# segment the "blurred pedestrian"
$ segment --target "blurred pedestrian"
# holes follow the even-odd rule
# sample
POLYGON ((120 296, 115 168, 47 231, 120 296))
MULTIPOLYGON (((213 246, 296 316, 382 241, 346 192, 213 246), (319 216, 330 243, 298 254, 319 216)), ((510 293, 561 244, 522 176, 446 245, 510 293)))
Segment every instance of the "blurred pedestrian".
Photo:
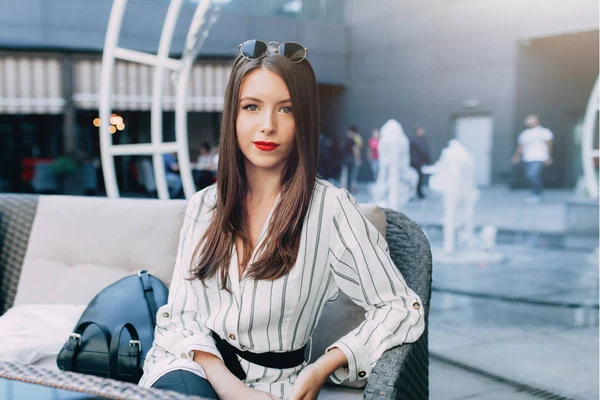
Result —
POLYGON ((210 144, 208 142, 204 142, 201 146, 198 158, 193 170, 193 174, 194 180, 197 190, 201 190, 214 183, 216 175, 217 165, 215 154, 211 150, 210 144))
POLYGON ((329 150, 330 157, 327 163, 328 174, 329 176, 328 181, 341 188, 341 182, 340 182, 343 160, 343 149, 339 137, 334 135, 331 139, 331 142, 329 150))
POLYGON ((553 134, 549 129, 542 126, 539 119, 536 115, 528 115, 524 122, 527 128, 519 136, 516 150, 512 158, 512 162, 516 164, 522 161, 525 166, 526 176, 531 188, 533 192, 531 197, 527 199, 527 203, 536 204, 540 202, 543 190, 543 169, 552 163, 552 157, 551 159, 553 134))
POLYGON ((200 149, 200 153, 197 159, 196 163, 195 168, 199 170, 216 171, 217 167, 214 154, 212 154, 210 144, 207 142, 203 142, 200 149))
POLYGON ((421 200, 425 198, 422 187, 424 182, 424 175, 422 171, 422 167, 431 164, 431 159, 426 137, 426 130, 421 126, 416 126, 414 136, 410 138, 410 165, 418 172, 417 195, 421 200))
POLYGON ((362 139, 357 131, 356 125, 352 125, 346 132, 346 137, 343 144, 343 155, 344 159, 343 164, 344 170, 342 173, 343 178, 342 179, 341 186, 352 192, 356 191, 356 178, 358 169, 361 165, 360 152, 360 148, 362 144, 362 139))
POLYGON ((331 140, 326 136, 322 133, 320 133, 319 140, 319 155, 317 169, 317 174, 323 179, 330 179, 330 170, 329 165, 331 158, 331 140))
POLYGON ((376 180, 378 175, 379 167, 379 154, 378 149, 380 133, 379 129, 375 127, 372 131, 371 137, 368 142, 368 146, 369 150, 367 154, 370 162, 373 175, 373 179, 376 180))
POLYGON ((177 198, 181 194, 182 190, 182 183, 181 178, 179 174, 179 167, 178 162, 174 153, 164 153, 163 158, 167 183, 170 198, 177 198))

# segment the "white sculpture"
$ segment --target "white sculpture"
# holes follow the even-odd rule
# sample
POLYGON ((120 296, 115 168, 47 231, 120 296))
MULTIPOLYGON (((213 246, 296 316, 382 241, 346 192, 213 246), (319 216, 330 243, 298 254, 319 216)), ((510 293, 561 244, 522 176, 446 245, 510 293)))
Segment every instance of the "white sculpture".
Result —
POLYGON ((379 158, 379 170, 376 183, 373 188, 372 193, 373 199, 378 205, 396 210, 400 210, 403 205, 412 197, 414 196, 418 179, 418 174, 414 169, 410 167, 410 152, 409 141, 400 123, 394 119, 390 119, 380 128, 380 137, 378 146, 379 158))
POLYGON ((474 216, 475 204, 479 197, 479 191, 476 186, 475 175, 475 165, 474 158, 458 140, 451 140, 447 148, 443 150, 439 159, 431 169, 435 172, 430 178, 429 185, 431 189, 440 192, 443 196, 444 211, 443 232, 443 250, 447 255, 455 251, 455 233, 458 228, 464 227, 461 239, 468 245, 474 245, 474 216))

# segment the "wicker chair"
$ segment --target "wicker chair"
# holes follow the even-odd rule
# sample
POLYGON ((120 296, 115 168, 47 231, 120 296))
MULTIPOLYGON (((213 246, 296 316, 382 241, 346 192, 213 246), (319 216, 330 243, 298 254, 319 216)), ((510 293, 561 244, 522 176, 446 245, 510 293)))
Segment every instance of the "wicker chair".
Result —
MULTIPOLYGON (((421 400, 429 398, 428 385, 428 334, 427 329, 417 342, 396 347, 385 352, 372 373, 364 390, 364 399, 410 399, 421 400)), ((21 268, 27 247, 29 235, 35 216, 38 199, 36 195, 17 195, 5 194, 0 196, 0 313, 4 313, 13 303, 16 293, 21 268)), ((428 241, 421 229, 404 215, 388 209, 384 209, 387 221, 386 239, 389 245, 391 256, 409 285, 420 297, 424 305, 427 324, 431 290, 432 260, 428 241)), ((31 381, 31 376, 37 376, 36 383, 57 387, 64 387, 93 394, 108 393, 104 388, 111 391, 108 397, 134 399, 151 398, 146 390, 137 391, 130 384, 77 374, 77 378, 66 379, 63 372, 50 371, 30 366, 18 368, 14 365, 0 363, 0 376, 16 380, 20 376, 31 381)), ((157 392, 155 398, 163 398, 157 392)))

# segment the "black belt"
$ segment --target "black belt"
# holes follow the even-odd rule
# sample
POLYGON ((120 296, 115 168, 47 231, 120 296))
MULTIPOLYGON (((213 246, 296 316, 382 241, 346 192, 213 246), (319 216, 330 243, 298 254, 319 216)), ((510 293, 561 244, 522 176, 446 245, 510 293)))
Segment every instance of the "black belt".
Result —
POLYGON ((246 379, 246 374, 236 356, 237 355, 249 362, 255 364, 265 367, 281 369, 288 368, 292 368, 302 364, 305 360, 304 358, 305 346, 300 349, 288 352, 277 352, 255 353, 247 351, 242 351, 233 346, 213 332, 211 333, 216 343, 216 346, 223 358, 225 364, 232 373, 241 380, 246 379))

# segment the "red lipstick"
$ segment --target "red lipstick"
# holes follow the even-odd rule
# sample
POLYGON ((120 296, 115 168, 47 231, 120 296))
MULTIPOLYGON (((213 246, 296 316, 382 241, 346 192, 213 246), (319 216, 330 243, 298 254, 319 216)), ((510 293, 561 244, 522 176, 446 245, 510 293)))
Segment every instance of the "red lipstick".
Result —
POLYGON ((280 145, 274 142, 270 142, 256 141, 252 143, 254 143, 255 147, 262 151, 271 151, 276 149, 276 148, 280 145))

